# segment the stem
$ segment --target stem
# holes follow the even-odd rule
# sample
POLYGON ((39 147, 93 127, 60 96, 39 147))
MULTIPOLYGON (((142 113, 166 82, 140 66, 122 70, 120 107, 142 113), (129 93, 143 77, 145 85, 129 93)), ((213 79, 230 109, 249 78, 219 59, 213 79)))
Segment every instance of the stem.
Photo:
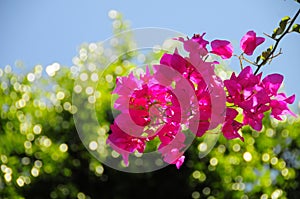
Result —
POLYGON ((243 70, 242 59, 239 59, 240 63, 240 67, 242 71, 243 70))
POLYGON ((238 57, 240 63, 240 67, 242 71, 243 69, 243 65, 241 55, 242 57, 243 53, 239 56, 238 57))
POLYGON ((286 34, 290 32, 289 31, 296 19, 300 13, 300 8, 292 19, 288 27, 281 36, 277 39, 276 40, 274 47, 271 52, 266 58, 265 60, 258 65, 257 64, 257 68, 255 72, 254 71, 254 75, 255 75, 259 72, 260 68, 268 62, 270 57, 273 56, 273 55, 277 48, 279 43, 286 34))
POLYGON ((249 60, 243 56, 242 55, 242 59, 249 63, 253 65, 258 66, 257 64, 249 60))

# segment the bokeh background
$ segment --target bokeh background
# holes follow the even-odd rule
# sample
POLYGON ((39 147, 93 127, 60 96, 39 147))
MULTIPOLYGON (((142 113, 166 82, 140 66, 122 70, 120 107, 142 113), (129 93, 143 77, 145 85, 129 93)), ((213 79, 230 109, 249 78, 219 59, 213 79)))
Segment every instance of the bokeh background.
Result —
MULTIPOLYGON (((97 100, 91 100, 89 104, 96 104, 100 125, 97 131, 100 137, 109 133, 109 125, 113 119, 110 114, 110 95, 116 76, 125 74, 128 69, 134 66, 137 54, 129 54, 112 64, 109 72, 114 75, 107 79, 97 68, 110 59, 111 53, 122 53, 134 41, 133 37, 122 38, 122 45, 104 47, 100 42, 118 33, 131 28, 154 27, 169 28, 190 36, 195 33, 207 32, 206 38, 210 40, 218 38, 232 40, 236 51, 239 54, 239 40, 249 30, 255 30, 258 34, 271 33, 282 17, 288 15, 292 17, 299 8, 299 4, 291 0, 217 1, 151 1, 147 2, 137 1, 124 2, 85 1, 9 1, 2 0, 0 4, 0 114, 0 198, 192 198, 297 198, 300 192, 299 183, 300 155, 299 118, 286 117, 281 123, 266 116, 263 131, 259 133, 247 128, 243 128, 244 142, 237 140, 228 141, 221 136, 213 150, 205 157, 200 159, 197 155, 207 148, 201 139, 197 140, 186 153, 186 161, 180 170, 171 165, 161 170, 143 174, 124 173, 105 166, 95 159, 82 144, 75 129, 73 116, 78 110, 72 103, 72 92, 96 96, 97 100), (83 73, 88 74, 88 82, 105 82, 96 90, 88 93, 76 86, 73 82, 83 73)), ((299 52, 300 36, 294 33, 286 36, 280 45, 284 53, 262 69, 266 73, 277 72, 285 75, 285 90, 288 95, 300 93, 299 80, 299 52)), ((227 67, 238 72, 239 68, 238 60, 223 63, 227 67)), ((273 43, 268 40, 257 49, 257 54, 273 43)), ((149 55, 145 60, 159 58, 162 52, 157 52, 149 55)), ((299 109, 297 101, 292 109, 297 113, 299 109)))

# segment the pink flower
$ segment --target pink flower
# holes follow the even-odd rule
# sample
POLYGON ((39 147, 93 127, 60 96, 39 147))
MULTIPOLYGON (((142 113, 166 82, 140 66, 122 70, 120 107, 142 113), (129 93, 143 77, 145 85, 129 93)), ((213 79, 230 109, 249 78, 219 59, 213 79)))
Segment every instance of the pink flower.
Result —
POLYGON ((266 40, 262 37, 256 37, 256 33, 253 31, 248 31, 242 38, 240 44, 240 46, 243 52, 248 55, 252 55, 257 46, 258 46, 264 42, 266 40))
POLYGON ((276 96, 279 89, 283 81, 283 76, 279 74, 273 74, 266 76, 262 81, 263 84, 265 89, 268 94, 272 96, 276 96))
POLYGON ((185 157, 182 152, 181 153, 178 149, 174 148, 175 149, 171 149, 168 153, 163 154, 164 159, 163 160, 168 163, 171 164, 175 164, 178 170, 180 168, 183 163, 185 159, 185 157))
POLYGON ((231 57, 232 57, 233 49, 233 47, 229 41, 223 40, 215 40, 211 42, 211 45, 212 49, 211 53, 221 56, 222 59, 227 59, 231 57))
POLYGON ((175 70, 182 74, 186 72, 188 72, 189 68, 189 64, 190 65, 188 61, 178 54, 176 53, 172 54, 169 54, 165 53, 160 60, 160 63, 164 65, 169 66, 175 70))
POLYGON ((180 37, 175 39, 180 41, 183 42, 183 46, 186 51, 190 53, 190 57, 192 55, 196 55, 201 57, 205 56, 208 52, 206 47, 209 42, 204 39, 203 38, 205 34, 204 32, 202 35, 198 34, 194 34, 192 38, 190 39, 185 40, 184 38, 180 37))
POLYGON ((223 81, 227 89, 228 93, 227 101, 243 109, 243 113, 244 117, 243 124, 245 125, 249 124, 252 128, 259 131, 262 127, 262 118, 265 116, 262 114, 270 108, 266 104, 270 102, 270 98, 266 92, 263 88, 260 82, 261 75, 254 75, 250 66, 246 66, 237 77, 234 72, 230 79, 223 81))
MULTIPOLYGON (((283 80, 283 76, 278 74, 271 74, 267 76, 262 80, 261 79, 262 74, 254 75, 252 71, 251 67, 246 66, 237 77, 234 72, 230 79, 223 82, 228 92, 227 101, 242 109, 244 118, 243 121, 243 125, 249 125, 255 130, 260 131, 262 128, 262 121, 265 112, 271 110, 271 115, 277 119, 281 120, 281 116, 288 113, 294 116, 296 115, 288 109, 287 104, 293 104, 295 96, 287 97, 282 93, 278 94, 277 93, 281 85, 283 80)), ((228 134, 228 131, 232 129, 226 121, 223 127, 223 131, 228 134)), ((226 119, 230 121, 233 119, 227 116, 226 119)))
POLYGON ((293 103, 295 99, 295 95, 289 96, 291 97, 286 97, 284 93, 281 93, 277 95, 275 100, 271 100, 270 104, 271 108, 271 115, 275 118, 279 120, 282 120, 282 118, 281 116, 286 114, 290 114, 295 117, 298 116, 292 112, 288 107, 287 105, 293 103))
POLYGON ((254 75, 250 66, 245 67, 237 77, 234 72, 230 79, 223 81, 226 87, 228 92, 228 96, 227 101, 241 108, 242 108, 244 117, 243 125, 250 125, 254 129, 258 131, 262 130, 262 119, 264 116, 264 112, 268 111, 270 108, 268 104, 270 101, 270 97, 267 92, 264 88, 260 80, 262 74, 254 75))
POLYGON ((185 156, 183 155, 175 161, 175 166, 176 164, 177 169, 179 169, 183 163, 185 159, 185 156))
POLYGON ((116 124, 112 124, 110 128, 111 128, 112 133, 108 136, 107 143, 117 152, 122 155, 125 165, 128 166, 128 160, 129 154, 135 152, 133 151, 137 151, 141 153, 144 152, 145 148, 145 143, 146 139, 138 138, 131 136, 127 134, 119 128, 116 124))
POLYGON ((159 138, 161 142, 161 143, 158 149, 162 148, 166 146, 172 142, 177 134, 180 128, 179 124, 173 123, 168 123, 163 126, 163 127, 158 133, 159 138))
POLYGON ((255 91, 254 89, 254 92, 250 98, 240 103, 239 105, 243 110, 244 117, 243 124, 245 125, 249 124, 254 130, 260 131, 262 128, 262 120, 264 116, 264 112, 270 110, 269 104, 270 100, 270 98, 265 90, 255 91))
MULTIPOLYGON (((121 77, 117 79, 116 89, 112 92, 119 95, 114 107, 121 112, 115 119, 111 129, 112 133, 108 137, 107 142, 113 149, 122 155, 125 165, 128 165, 128 156, 135 151, 142 152, 144 151, 146 143, 156 137, 160 139, 161 143, 158 150, 162 150, 161 152, 163 157, 167 155, 166 160, 171 161, 170 164, 175 164, 178 168, 183 162, 184 158, 182 158, 183 152, 177 153, 171 151, 175 148, 179 150, 184 146, 185 135, 183 134, 179 136, 177 135, 180 128, 180 123, 185 121, 184 117, 181 117, 181 106, 175 94, 170 90, 172 86, 158 84, 157 77, 156 75, 151 75, 148 67, 145 74, 137 78, 132 73, 127 77, 121 77)), ((175 57, 175 60, 181 60, 186 63, 184 59, 180 57, 175 57)), ((171 85, 172 81, 164 80, 171 85)), ((190 117, 190 115, 186 115, 186 119, 190 117)), ((185 106, 190 107, 187 102, 185 106)), ((177 64, 173 60, 171 63, 177 64)))
POLYGON ((178 132, 174 137, 172 141, 167 144, 162 143, 159 147, 159 149, 158 149, 161 153, 164 161, 170 164, 175 164, 178 170, 183 163, 185 158, 185 156, 183 156, 183 152, 181 151, 185 146, 184 142, 185 140, 185 136, 182 132, 178 132))
POLYGON ((224 83, 225 87, 226 87, 228 92, 227 101, 236 105, 238 105, 248 99, 255 93, 263 89, 259 84, 260 80, 260 75, 254 75, 250 66, 246 66, 237 77, 235 73, 234 72, 231 76, 229 80, 225 80, 224 83))
POLYGON ((225 138, 226 137, 227 139, 231 139, 240 138, 243 142, 244 140, 244 139, 238 132, 238 131, 243 125, 235 120, 234 120, 238 114, 238 113, 235 109, 229 108, 227 108, 226 111, 226 116, 225 121, 222 127, 222 131, 225 138))
POLYGON ((295 99, 295 95, 288 97, 283 93, 278 93, 278 91, 283 81, 283 76, 279 74, 273 74, 266 76, 262 81, 262 83, 268 95, 271 96, 270 106, 271 110, 271 116, 279 120, 282 120, 282 115, 289 114, 296 117, 296 115, 288 108, 288 104, 292 104, 293 103, 295 99))
POLYGON ((192 38, 192 40, 200 45, 200 47, 206 49, 206 45, 210 43, 209 42, 203 39, 203 38, 206 33, 201 34, 203 35, 198 34, 194 34, 192 38))
MULTIPOLYGON (((210 100, 211 94, 208 90, 208 86, 206 82, 198 70, 186 59, 182 57, 178 54, 176 52, 173 54, 164 54, 162 58, 161 59, 161 64, 168 66, 174 69, 180 73, 183 77, 187 79, 190 84, 190 85, 194 90, 197 97, 198 105, 199 107, 197 111, 199 112, 199 121, 198 129, 196 133, 198 137, 202 136, 208 129, 210 125, 211 117, 212 113, 211 112, 211 98, 210 100)), ((218 89, 213 89, 216 90, 218 89)))
POLYGON ((251 113, 253 114, 249 113, 251 114, 246 114, 244 115, 243 124, 246 125, 250 125, 253 129, 257 131, 261 131, 262 127, 262 121, 264 117, 264 113, 259 113, 255 114, 251 113))

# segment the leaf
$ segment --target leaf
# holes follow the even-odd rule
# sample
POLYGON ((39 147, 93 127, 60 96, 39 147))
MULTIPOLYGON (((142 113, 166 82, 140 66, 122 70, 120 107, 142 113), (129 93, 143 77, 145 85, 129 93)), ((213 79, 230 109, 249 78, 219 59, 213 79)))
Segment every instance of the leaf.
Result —
POLYGON ((269 51, 270 53, 273 48, 273 45, 272 45, 267 49, 268 53, 269 51))
POLYGON ((270 53, 271 52, 267 50, 267 51, 262 52, 261 57, 262 60, 266 60, 270 53))
POLYGON ((292 28, 292 31, 300 33, 300 25, 298 24, 294 24, 292 28))
POLYGON ((279 24, 279 27, 275 28, 273 31, 272 38, 276 38, 276 36, 283 34, 283 33, 286 28, 287 24, 290 19, 290 17, 288 16, 286 16, 282 18, 279 24))
POLYGON ((279 27, 284 31, 288 22, 290 19, 290 17, 288 16, 286 16, 282 18, 279 24, 279 27))
POLYGON ((272 38, 274 38, 278 35, 281 35, 283 32, 285 30, 280 27, 278 27, 273 30, 272 38))
POLYGON ((268 59, 267 58, 270 54, 273 48, 273 45, 272 45, 265 51, 263 51, 260 57, 260 59, 264 60, 268 59))
POLYGON ((300 3, 300 0, 294 0, 299 3, 300 3))

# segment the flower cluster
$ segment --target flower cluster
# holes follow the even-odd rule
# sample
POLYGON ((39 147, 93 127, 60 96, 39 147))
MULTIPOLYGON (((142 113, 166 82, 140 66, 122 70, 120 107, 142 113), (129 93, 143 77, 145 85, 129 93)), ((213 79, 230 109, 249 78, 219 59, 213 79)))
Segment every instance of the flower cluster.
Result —
POLYGON ((226 115, 227 119, 225 124, 223 126, 223 133, 226 138, 230 139, 238 137, 244 139, 236 132, 244 125, 249 125, 255 130, 260 131, 262 128, 262 121, 265 112, 271 110, 271 114, 275 119, 282 120, 281 116, 287 113, 294 115, 296 115, 288 109, 287 104, 292 104, 295 99, 295 95, 289 96, 291 97, 286 97, 284 93, 278 93, 278 89, 279 89, 281 85, 283 80, 283 76, 278 74, 273 74, 266 76, 262 81, 261 78, 262 74, 254 75, 250 66, 246 66, 237 77, 235 73, 233 73, 229 80, 225 80, 224 84, 228 92, 227 101, 237 108, 241 108, 244 117, 243 119, 243 123, 240 123, 234 120, 238 113, 235 109, 231 108, 227 108, 226 115))
MULTIPOLYGON (((262 74, 253 74, 251 67, 247 66, 237 76, 234 72, 229 79, 223 81, 215 74, 215 66, 219 63, 215 61, 206 61, 210 54, 214 54, 228 60, 233 54, 233 47, 229 41, 223 40, 215 40, 211 42, 211 50, 207 50, 209 42, 204 39, 204 35, 195 34, 191 39, 177 38, 175 39, 183 43, 184 50, 189 53, 187 57, 181 56, 176 49, 173 54, 163 54, 158 65, 153 65, 153 73, 148 67, 145 73, 138 77, 131 73, 126 77, 118 77, 113 93, 119 95, 113 107, 121 112, 111 126, 111 133, 108 137, 107 142, 114 150, 122 155, 125 165, 129 164, 128 159, 130 154, 134 152, 144 153, 147 143, 157 138, 159 142, 157 149, 166 163, 175 164, 177 168, 181 166, 185 158, 183 154, 187 146, 185 133, 184 129, 188 129, 196 136, 201 137, 209 130, 221 126, 223 134, 227 139, 243 138, 239 132, 244 125, 248 125, 259 132, 262 128, 262 120, 266 111, 271 111, 271 115, 280 121, 283 115, 288 113, 294 115, 288 108, 288 104, 294 103, 295 95, 288 97, 283 93, 277 93, 283 81, 283 76, 278 74, 271 74, 262 79, 262 74), (244 117, 242 122, 235 120, 240 113, 244 117)), ((247 55, 252 55, 257 46, 264 42, 264 38, 256 36, 255 31, 249 31, 242 38, 240 44, 241 50, 247 55)))
POLYGON ((135 151, 142 153, 144 152, 146 143, 152 140, 157 136, 161 142, 158 149, 162 154, 166 163, 174 163, 179 168, 184 159, 181 150, 185 145, 184 144, 185 136, 179 132, 181 120, 181 109, 177 98, 170 89, 171 87, 158 84, 155 76, 151 76, 148 68, 146 72, 140 79, 135 78, 132 72, 128 77, 119 77, 117 80, 117 85, 115 91, 119 96, 114 105, 114 108, 122 112, 115 118, 114 124, 110 126, 113 133, 108 136, 108 142, 114 150, 121 154, 122 154, 125 165, 128 165, 128 156, 135 151))

